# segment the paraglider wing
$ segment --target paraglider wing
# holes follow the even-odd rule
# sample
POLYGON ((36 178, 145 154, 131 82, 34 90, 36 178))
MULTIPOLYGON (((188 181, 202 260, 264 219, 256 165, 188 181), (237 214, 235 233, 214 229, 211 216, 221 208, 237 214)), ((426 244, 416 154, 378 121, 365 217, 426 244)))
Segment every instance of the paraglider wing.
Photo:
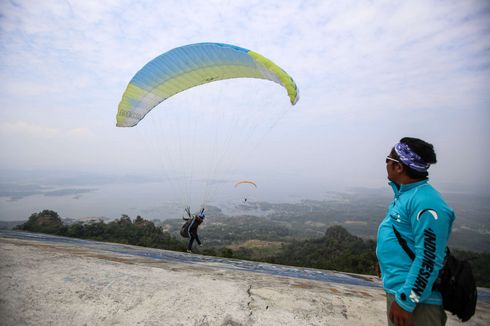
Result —
POLYGON ((255 182, 247 180, 243 180, 245 181, 240 181, 235 184, 235 188, 242 184, 250 184, 254 186, 256 189, 257 187, 257 186, 255 182))
POLYGON ((292 105, 296 104, 299 98, 298 90, 294 81, 285 71, 268 59, 257 53, 237 46, 219 43, 198 43, 175 48, 157 57, 145 65, 131 80, 122 96, 116 117, 118 127, 131 127, 137 125, 139 121, 143 119, 145 115, 161 102, 178 93, 195 86, 219 80, 234 78, 256 78, 274 81, 286 89, 292 105))

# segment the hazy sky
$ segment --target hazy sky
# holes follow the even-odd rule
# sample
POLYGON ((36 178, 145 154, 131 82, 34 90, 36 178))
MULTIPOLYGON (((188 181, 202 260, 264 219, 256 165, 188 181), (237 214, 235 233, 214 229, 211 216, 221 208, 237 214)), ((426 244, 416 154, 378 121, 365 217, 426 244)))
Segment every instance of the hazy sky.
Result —
MULTIPOLYGON (((440 162, 430 169, 432 183, 451 190, 486 189, 490 178, 490 145, 490 1, 179 1, 1 1, 0 5, 0 142, 2 174, 11 177, 23 171, 46 173, 61 170, 66 174, 129 175, 147 174, 158 168, 141 144, 141 138, 131 130, 115 127, 115 116, 121 96, 131 78, 146 62, 175 47, 197 42, 217 42, 228 43, 251 49, 275 61, 294 78, 300 90, 301 99, 296 106, 290 107, 284 89, 273 83, 225 83, 216 90, 211 87, 177 95, 172 105, 193 108, 207 107, 216 101, 239 112, 245 112, 250 105, 285 107, 288 111, 260 142, 260 148, 246 154, 247 162, 240 170, 244 177, 256 179, 291 180, 314 192, 337 185, 383 187, 386 183, 384 158, 394 143, 404 136, 420 137, 434 144, 440 162)), ((213 116, 212 128, 223 128, 220 116, 213 116)), ((287 195, 287 183, 277 182, 277 191, 287 195)))

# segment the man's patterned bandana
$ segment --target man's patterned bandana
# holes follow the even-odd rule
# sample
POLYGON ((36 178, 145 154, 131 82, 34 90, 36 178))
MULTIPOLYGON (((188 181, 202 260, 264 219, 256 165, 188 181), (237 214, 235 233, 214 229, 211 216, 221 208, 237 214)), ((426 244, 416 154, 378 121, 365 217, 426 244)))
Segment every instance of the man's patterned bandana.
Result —
POLYGON ((394 148, 401 162, 409 167, 414 170, 420 172, 426 172, 430 166, 430 164, 423 161, 421 157, 410 149, 408 145, 403 143, 397 143, 394 148))

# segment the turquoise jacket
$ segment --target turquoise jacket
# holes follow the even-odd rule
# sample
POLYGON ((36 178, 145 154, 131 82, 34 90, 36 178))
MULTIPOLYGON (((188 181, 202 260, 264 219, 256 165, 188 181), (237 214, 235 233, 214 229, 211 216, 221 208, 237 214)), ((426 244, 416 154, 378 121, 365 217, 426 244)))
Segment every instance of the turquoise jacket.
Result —
POLYGON ((385 291, 395 296, 396 302, 405 310, 411 312, 415 309, 417 303, 442 305, 441 293, 432 290, 433 284, 442 268, 447 244, 451 231, 452 224, 455 218, 453 210, 446 203, 440 194, 426 180, 399 186, 392 182, 390 184, 396 194, 388 209, 386 216, 379 226, 378 232, 376 253, 379 262, 383 284, 385 291), (415 255, 415 260, 411 260, 398 241, 392 227, 395 227, 415 255))

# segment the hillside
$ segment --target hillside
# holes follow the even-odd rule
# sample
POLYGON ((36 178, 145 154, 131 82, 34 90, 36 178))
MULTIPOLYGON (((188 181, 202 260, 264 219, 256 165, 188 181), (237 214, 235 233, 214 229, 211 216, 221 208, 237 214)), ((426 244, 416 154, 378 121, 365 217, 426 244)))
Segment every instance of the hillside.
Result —
MULTIPOLYGON (((308 231, 319 232, 320 227, 309 225, 305 228, 293 227, 290 223, 262 217, 246 216, 232 218, 224 216, 217 211, 214 217, 207 219, 200 231, 205 247, 194 247, 194 252, 206 255, 266 262, 367 274, 375 274, 375 241, 350 234, 344 227, 339 225, 329 226, 321 236, 308 236, 308 231)), ((101 220, 87 220, 68 224, 63 221, 55 211, 45 210, 41 212, 32 214, 27 222, 16 227, 20 230, 60 235, 77 238, 119 243, 179 251, 186 251, 186 240, 179 235, 182 220, 172 220, 161 226, 157 226, 154 222, 138 216, 133 220, 127 214, 118 219, 108 222, 101 220)), ((490 254, 459 251, 453 248, 453 252, 459 257, 467 259, 472 263, 478 286, 490 286, 490 254)))
MULTIPOLYGON (((38 237, 27 240, 0 237, 0 251, 3 265, 0 271, 0 313, 2 317, 2 325, 39 324, 62 325, 93 325, 97 324, 140 325, 162 324, 171 325, 338 325, 381 325, 386 323, 386 302, 382 288, 342 284, 343 280, 355 278, 370 279, 366 276, 337 273, 338 282, 325 282, 293 277, 277 276, 261 272, 251 272, 227 265, 226 261, 184 263, 166 260, 167 251, 115 244, 91 243, 80 244, 63 241, 47 242, 38 237), (121 254, 129 251, 135 252, 139 255, 121 254)), ((483 325, 490 317, 490 304, 482 300, 477 306, 477 313, 466 325, 483 325)), ((453 316, 448 316, 448 326, 460 325, 453 316)), ((308 275, 315 275, 330 272, 310 270, 308 275)), ((181 253, 182 258, 203 256, 181 253)), ((234 265, 241 266, 244 262, 233 260, 234 265)), ((263 264, 255 263, 258 270, 263 264)), ((274 271, 280 267, 270 266, 274 271)))

